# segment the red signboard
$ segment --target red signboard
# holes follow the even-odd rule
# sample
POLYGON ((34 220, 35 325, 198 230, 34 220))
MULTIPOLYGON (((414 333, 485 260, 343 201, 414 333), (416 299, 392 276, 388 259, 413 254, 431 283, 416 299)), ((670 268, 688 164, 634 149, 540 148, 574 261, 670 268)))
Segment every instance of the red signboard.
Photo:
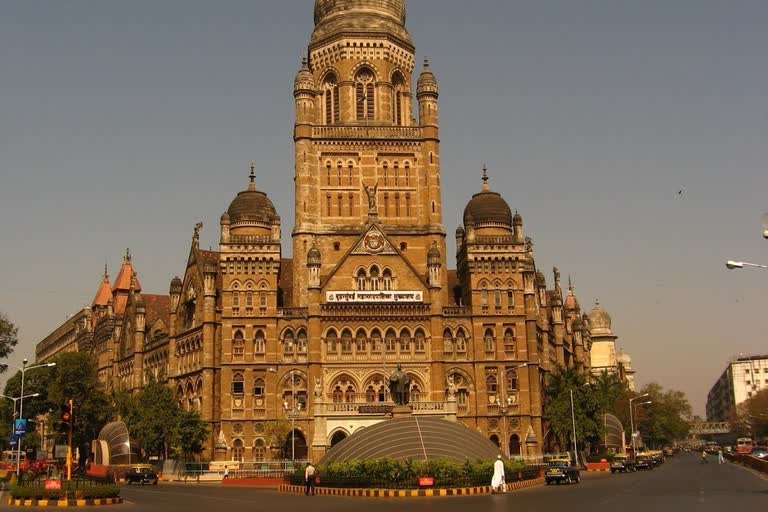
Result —
POLYGON ((48 479, 50 480, 45 480, 45 489, 48 490, 61 490, 61 480, 48 479))
POLYGON ((432 487, 434 484, 434 477, 430 476, 421 476, 423 477, 418 477, 418 483, 419 487, 432 487))

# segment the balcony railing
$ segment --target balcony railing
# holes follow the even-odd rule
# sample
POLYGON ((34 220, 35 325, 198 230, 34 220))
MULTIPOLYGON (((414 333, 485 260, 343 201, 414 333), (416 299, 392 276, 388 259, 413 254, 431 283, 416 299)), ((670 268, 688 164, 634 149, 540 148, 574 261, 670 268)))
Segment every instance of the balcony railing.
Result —
POLYGON ((318 126, 313 128, 312 136, 316 138, 335 139, 357 139, 361 138, 372 139, 419 139, 423 137, 423 128, 415 127, 381 126, 318 126))
POLYGON ((306 318, 308 314, 308 308, 278 308, 278 316, 285 318, 306 318))
POLYGON ((467 306, 448 306, 443 308, 443 316, 471 316, 471 308, 467 306))

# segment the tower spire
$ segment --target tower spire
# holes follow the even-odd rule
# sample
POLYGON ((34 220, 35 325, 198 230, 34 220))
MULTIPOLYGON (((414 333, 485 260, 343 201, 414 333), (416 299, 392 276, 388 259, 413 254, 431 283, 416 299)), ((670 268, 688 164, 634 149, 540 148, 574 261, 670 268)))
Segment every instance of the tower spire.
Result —
POLYGON ((250 165, 250 172, 249 177, 250 181, 248 190, 250 191, 254 191, 256 190, 255 185, 255 163, 252 159, 250 165))
POLYGON ((485 163, 483 166, 482 182, 483 180, 482 190, 485 191, 489 191, 490 187, 488 183, 489 179, 487 172, 487 166, 485 163))

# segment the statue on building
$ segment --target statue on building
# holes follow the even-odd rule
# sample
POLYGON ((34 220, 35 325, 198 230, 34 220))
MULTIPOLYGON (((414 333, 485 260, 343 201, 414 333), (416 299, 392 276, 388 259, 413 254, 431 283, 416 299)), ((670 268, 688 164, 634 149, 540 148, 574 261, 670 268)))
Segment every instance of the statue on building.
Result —
POLYGON ((378 187, 378 181, 374 186, 370 186, 364 183, 363 182, 363 187, 366 194, 368 198, 369 210, 370 213, 375 213, 377 209, 377 200, 376 196, 378 187))
POLYGON ((314 396, 317 398, 322 398, 322 392, 321 379, 319 378, 315 378, 314 392, 314 396))
POLYGON ((389 382, 389 387, 392 398, 396 405, 403 406, 409 404, 409 395, 411 382, 411 378, 404 372, 399 363, 397 367, 390 377, 389 382))
POLYGON ((194 228, 193 241, 193 245, 197 247, 199 247, 200 232, 203 227, 203 222, 199 222, 195 224, 194 228))

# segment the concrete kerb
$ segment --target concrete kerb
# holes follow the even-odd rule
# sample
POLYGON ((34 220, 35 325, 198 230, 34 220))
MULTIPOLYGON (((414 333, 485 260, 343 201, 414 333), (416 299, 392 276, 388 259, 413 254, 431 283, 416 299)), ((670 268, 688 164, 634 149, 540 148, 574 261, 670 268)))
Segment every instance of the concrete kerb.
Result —
POLYGON ((10 499, 8 504, 12 506, 23 507, 75 507, 96 506, 115 505, 123 503, 122 497, 116 498, 89 499, 75 500, 42 500, 20 499, 10 499))
MULTIPOLYGON (((470 496, 490 494, 494 492, 491 486, 481 486, 477 487, 436 489, 374 489, 356 488, 350 489, 319 487, 315 488, 316 495, 329 496, 376 498, 423 497, 470 496)), ((507 493, 544 484, 544 477, 518 482, 507 483, 507 493)), ((305 492, 305 486, 283 484, 279 488, 280 492, 297 494, 305 492)))

